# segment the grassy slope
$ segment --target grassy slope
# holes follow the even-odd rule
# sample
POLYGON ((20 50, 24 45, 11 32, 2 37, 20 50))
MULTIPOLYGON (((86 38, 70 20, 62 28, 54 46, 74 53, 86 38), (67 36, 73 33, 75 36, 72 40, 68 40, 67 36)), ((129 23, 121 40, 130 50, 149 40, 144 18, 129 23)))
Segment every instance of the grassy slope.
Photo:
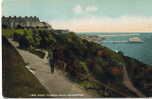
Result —
POLYGON ((62 66, 63 60, 66 65, 65 71, 67 71, 74 79, 78 79, 80 85, 88 90, 89 89, 94 89, 95 93, 99 94, 103 97, 105 96, 104 91, 105 93, 105 88, 103 88, 104 84, 111 87, 112 88, 117 89, 118 92, 109 92, 109 93, 106 97, 108 96, 113 97, 120 97, 124 96, 137 97, 137 96, 125 87, 123 83, 123 75, 122 66, 125 66, 134 85, 139 89, 147 96, 152 96, 150 86, 146 88, 143 84, 150 84, 152 83, 152 79, 150 75, 152 75, 152 67, 132 58, 123 55, 123 53, 117 53, 108 48, 105 47, 98 44, 81 39, 79 37, 72 33, 64 35, 60 34, 58 35, 54 35, 55 40, 56 38, 57 44, 57 51, 58 55, 56 56, 56 60, 58 60, 59 64, 59 68, 63 69, 62 66), (83 65, 81 64, 79 63, 83 63, 83 65))
POLYGON ((144 64, 141 62, 135 59, 125 56, 124 58, 126 63, 126 67, 129 74, 129 76, 131 79, 135 87, 142 91, 146 96, 152 96, 152 84, 151 86, 152 80, 152 76, 151 78, 152 72, 152 66, 144 64), (149 86, 147 85, 150 84, 149 86))
MULTIPOLYGON (((25 32, 24 29, 2 29, 2 33, 4 33, 2 35, 8 38, 13 36, 13 33, 17 33, 22 34, 25 32)), ((27 33, 32 33, 32 31, 30 30, 26 30, 27 33)))
MULTIPOLYGON (((123 77, 122 65, 125 65, 129 74, 129 76, 135 86, 136 87, 141 90, 144 94, 148 96, 152 96, 150 87, 146 88, 144 86, 145 83, 149 83, 148 84, 152 82, 152 78, 150 76, 152 72, 152 67, 142 63, 137 60, 125 56, 121 53, 117 53, 113 51, 112 50, 98 44, 81 39, 73 33, 69 33, 65 34, 57 33, 53 31, 40 31, 36 33, 34 32, 32 33, 38 34, 40 39, 42 40, 41 45, 46 45, 46 41, 50 45, 52 44, 52 47, 48 46, 50 50, 49 52, 53 51, 52 52, 54 53, 53 49, 56 49, 56 53, 57 53, 56 57, 54 57, 57 62, 57 67, 65 71, 66 72, 83 87, 87 89, 89 91, 91 91, 104 97, 105 95, 105 89, 104 85, 108 85, 112 88, 119 90, 119 93, 113 92, 108 92, 112 94, 106 95, 107 96, 112 97, 116 97, 125 96, 120 94, 121 93, 125 93, 127 97, 128 96, 135 97, 136 95, 128 90, 124 85, 122 75, 123 77), (51 43, 54 42, 55 46, 51 43), (63 69, 63 64, 65 64, 64 68, 63 69)), ((35 43, 33 43, 32 47, 36 48, 35 43)), ((10 33, 6 32, 5 31, 4 35, 10 33)), ((37 38, 33 36, 32 36, 32 38, 37 38)), ((29 41, 31 41, 30 38, 29 41)))
POLYGON ((22 58, 13 46, 9 43, 7 39, 3 37, 2 44, 2 49, 3 57, 2 55, 3 73, 3 96, 6 97, 30 97, 31 94, 46 94, 48 93, 45 89, 39 82, 35 76, 25 68, 25 64, 22 58))

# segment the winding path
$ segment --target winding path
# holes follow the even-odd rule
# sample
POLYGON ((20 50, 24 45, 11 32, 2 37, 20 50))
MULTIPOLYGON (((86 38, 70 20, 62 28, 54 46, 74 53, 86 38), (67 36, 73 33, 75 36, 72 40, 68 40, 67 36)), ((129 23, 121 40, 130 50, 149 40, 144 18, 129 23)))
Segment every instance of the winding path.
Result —
POLYGON ((123 82, 126 87, 133 92, 136 93, 137 96, 141 97, 145 97, 146 96, 142 93, 136 88, 135 88, 130 79, 128 76, 128 73, 125 66, 123 64, 123 71, 124 73, 123 78, 123 82))
POLYGON ((52 74, 50 70, 50 65, 49 67, 48 61, 45 57, 45 59, 42 59, 35 55, 27 51, 19 49, 17 47, 18 44, 12 41, 12 40, 8 40, 13 44, 11 45, 15 46, 18 51, 23 58, 26 63, 28 63, 28 65, 26 65, 26 68, 36 76, 41 83, 49 92, 50 93, 49 96, 60 97, 80 97, 85 98, 83 97, 87 98, 92 97, 94 96, 89 95, 85 90, 81 88, 76 84, 70 81, 61 71, 57 70, 52 74))

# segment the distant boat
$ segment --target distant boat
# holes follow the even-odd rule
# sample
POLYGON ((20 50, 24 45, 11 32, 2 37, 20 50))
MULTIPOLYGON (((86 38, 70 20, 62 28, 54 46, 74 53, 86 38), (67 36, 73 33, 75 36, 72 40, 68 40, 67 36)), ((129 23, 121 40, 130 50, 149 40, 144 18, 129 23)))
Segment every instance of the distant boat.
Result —
POLYGON ((120 51, 117 50, 113 50, 117 53, 120 51))
POLYGON ((132 37, 134 38, 129 38, 128 42, 135 43, 143 43, 144 41, 138 37, 132 37))

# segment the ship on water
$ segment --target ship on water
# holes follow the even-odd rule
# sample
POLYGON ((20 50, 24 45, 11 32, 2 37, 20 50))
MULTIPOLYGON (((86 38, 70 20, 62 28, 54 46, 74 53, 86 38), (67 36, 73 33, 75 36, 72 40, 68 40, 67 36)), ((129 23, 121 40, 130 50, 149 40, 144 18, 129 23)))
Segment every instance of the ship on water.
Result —
POLYGON ((138 37, 132 37, 134 38, 129 38, 128 42, 133 43, 143 43, 144 41, 138 37))

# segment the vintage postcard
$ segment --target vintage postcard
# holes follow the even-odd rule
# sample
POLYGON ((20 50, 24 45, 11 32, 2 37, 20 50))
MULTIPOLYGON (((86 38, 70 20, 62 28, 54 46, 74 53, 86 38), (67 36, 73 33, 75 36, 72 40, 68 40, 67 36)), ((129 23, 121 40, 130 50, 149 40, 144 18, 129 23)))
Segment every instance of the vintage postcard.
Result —
POLYGON ((152 40, 152 5, 152 0, 3 0, 2 5, 2 61, 3 97, 14 98, 106 98, 108 97, 113 98, 124 97, 122 98, 130 97, 143 98, 152 96, 152 40))

